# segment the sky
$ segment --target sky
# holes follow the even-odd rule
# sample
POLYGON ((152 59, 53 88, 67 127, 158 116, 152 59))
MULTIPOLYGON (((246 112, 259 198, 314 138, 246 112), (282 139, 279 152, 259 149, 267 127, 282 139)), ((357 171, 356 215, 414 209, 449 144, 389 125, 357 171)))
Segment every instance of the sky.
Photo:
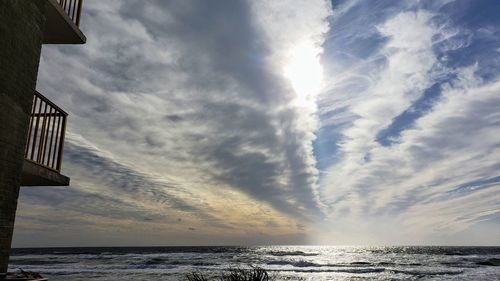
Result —
POLYGON ((85 0, 81 28, 87 37, 86 45, 43 45, 37 89, 69 113, 62 173, 72 178, 70 187, 23 187, 20 194, 13 247, 75 246, 232 245, 295 244, 349 245, 500 245, 500 16, 500 2, 493 0, 380 1, 266 0, 175 1, 85 0))

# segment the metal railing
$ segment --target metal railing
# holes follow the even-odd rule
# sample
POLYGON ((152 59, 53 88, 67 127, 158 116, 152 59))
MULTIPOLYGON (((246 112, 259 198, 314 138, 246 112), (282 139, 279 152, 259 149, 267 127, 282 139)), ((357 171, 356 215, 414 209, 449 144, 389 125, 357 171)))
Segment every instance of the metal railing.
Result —
POLYGON ((82 7, 83 0, 57 0, 57 1, 75 24, 79 26, 82 7))
POLYGON ((29 160, 53 170, 60 172, 61 168, 67 117, 67 113, 65 112, 40 93, 35 91, 32 108, 31 116, 29 124, 28 137, 25 152, 25 159, 29 160))

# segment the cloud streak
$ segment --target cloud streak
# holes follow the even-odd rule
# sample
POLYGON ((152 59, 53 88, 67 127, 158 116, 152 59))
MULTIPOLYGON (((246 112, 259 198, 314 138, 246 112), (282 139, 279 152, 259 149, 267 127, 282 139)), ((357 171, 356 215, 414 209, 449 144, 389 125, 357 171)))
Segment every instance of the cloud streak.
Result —
MULTIPOLYGON (((366 31, 351 42, 355 46, 368 37, 377 46, 369 50, 358 51, 353 47, 350 53, 353 57, 345 60, 356 62, 343 74, 336 75, 344 62, 325 59, 334 78, 330 82, 330 89, 321 96, 320 103, 330 106, 322 108, 322 123, 337 128, 333 135, 337 140, 336 159, 329 168, 323 170, 321 181, 321 195, 329 209, 332 225, 329 229, 321 228, 338 241, 352 242, 346 233, 353 233, 359 225, 355 238, 373 243, 463 243, 496 244, 498 239, 485 232, 481 241, 466 241, 475 227, 490 227, 500 215, 498 186, 499 149, 500 138, 496 132, 500 121, 498 113, 500 83, 496 72, 484 77, 482 61, 458 67, 450 57, 453 53, 466 50, 476 38, 472 38, 470 30, 458 28, 443 12, 452 4, 444 3, 428 11, 414 4, 379 19, 375 29, 366 31)), ((318 235, 323 241, 328 240, 323 233, 318 235)))
MULTIPOLYGON (((219 1, 215 3, 200 1, 87 1, 82 20, 82 27, 89 40, 85 46, 44 46, 38 86, 41 91, 70 113, 69 137, 64 162, 64 173, 71 177, 72 185, 62 199, 61 208, 94 216, 93 224, 104 226, 111 218, 136 230, 126 220, 144 221, 177 228, 179 218, 192 229, 203 230, 208 236, 201 242, 225 244, 227 239, 236 239, 238 244, 256 240, 255 234, 272 239, 305 239, 302 225, 321 214, 316 184, 317 174, 312 148, 316 124, 314 109, 303 111, 293 103, 296 96, 289 80, 284 76, 283 65, 287 59, 282 53, 303 41, 312 42, 319 54, 324 33, 328 27, 326 19, 331 11, 327 1, 305 1, 297 5, 287 1, 219 1), (93 198, 94 205, 77 198, 93 198), (110 207, 107 211, 105 203, 110 197, 110 207)), ((21 195, 37 206, 53 205, 51 190, 42 190, 39 199, 28 189, 21 195)), ((158 238, 160 244, 169 242, 158 238)), ((21 209, 31 207, 21 204, 21 209)), ((18 221, 23 225, 23 215, 18 221)))
POLYGON ((15 245, 33 247, 32 236, 37 235, 43 245, 144 245, 297 243, 376 244, 498 244, 499 191, 499 108, 498 6, 495 2, 455 1, 254 1, 105 1, 86 1, 81 25, 89 41, 85 46, 44 46, 38 84, 39 90, 70 113, 63 173, 70 176, 73 184, 67 189, 22 189, 15 245), (54 227, 62 230, 55 236, 54 227), (473 17, 479 10, 481 19, 473 17))

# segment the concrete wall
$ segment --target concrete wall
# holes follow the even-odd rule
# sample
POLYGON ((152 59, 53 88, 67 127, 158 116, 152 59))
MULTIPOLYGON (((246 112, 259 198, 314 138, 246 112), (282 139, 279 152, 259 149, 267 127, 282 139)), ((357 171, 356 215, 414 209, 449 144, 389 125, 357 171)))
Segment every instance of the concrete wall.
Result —
POLYGON ((35 88, 43 36, 43 29, 45 22, 45 0, 0 0, 0 276, 7 271, 7 267, 14 225, 20 181, 20 175, 24 157, 23 157, 33 94, 35 88))

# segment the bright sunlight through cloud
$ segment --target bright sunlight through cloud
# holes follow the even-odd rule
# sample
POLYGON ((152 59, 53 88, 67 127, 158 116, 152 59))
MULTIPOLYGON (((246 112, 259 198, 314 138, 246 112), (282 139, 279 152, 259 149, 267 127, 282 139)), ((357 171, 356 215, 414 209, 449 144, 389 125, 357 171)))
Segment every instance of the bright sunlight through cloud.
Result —
POLYGON ((296 101, 297 105, 302 106, 313 106, 315 98, 322 88, 323 70, 319 60, 320 53, 320 49, 316 47, 310 42, 306 42, 294 46, 290 51, 288 64, 285 66, 284 71, 285 76, 289 79, 297 96, 296 101))

